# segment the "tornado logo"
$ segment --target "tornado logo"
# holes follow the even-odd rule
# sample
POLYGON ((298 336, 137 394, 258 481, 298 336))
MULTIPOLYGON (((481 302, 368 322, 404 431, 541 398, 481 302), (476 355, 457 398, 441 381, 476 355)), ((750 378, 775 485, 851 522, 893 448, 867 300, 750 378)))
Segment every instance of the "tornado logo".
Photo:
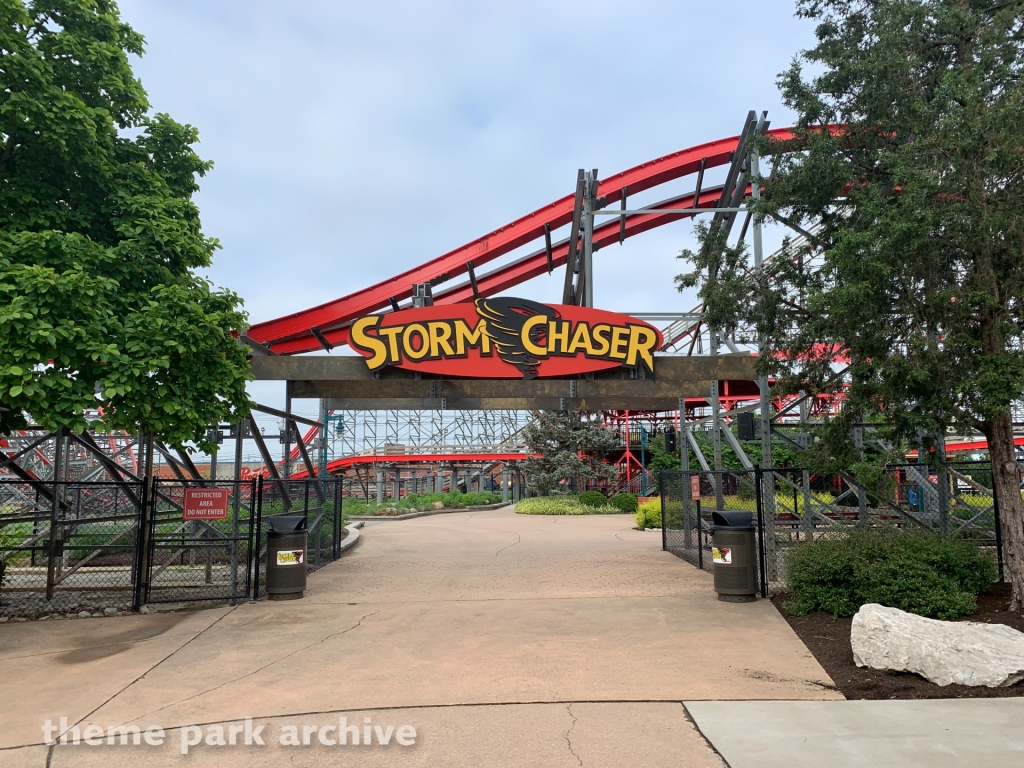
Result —
MULTIPOLYGON (((546 317, 549 321, 559 319, 559 313, 551 307, 527 299, 499 297, 475 300, 477 314, 486 321, 485 332, 490 339, 499 358, 520 370, 526 380, 537 377, 537 369, 540 359, 526 349, 523 339, 524 325, 528 319, 539 315, 546 317)), ((529 331, 528 339, 537 347, 546 348, 548 323, 536 323, 529 331)))

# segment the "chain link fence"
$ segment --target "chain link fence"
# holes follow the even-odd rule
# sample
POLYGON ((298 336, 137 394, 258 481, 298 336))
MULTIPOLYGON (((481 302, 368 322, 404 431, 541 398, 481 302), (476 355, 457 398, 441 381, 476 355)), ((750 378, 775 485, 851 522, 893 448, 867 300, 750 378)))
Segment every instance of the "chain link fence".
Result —
POLYGON ((260 544, 253 563, 252 596, 256 600, 265 592, 266 572, 266 517, 276 514, 302 515, 306 516, 307 540, 306 566, 308 574, 339 558, 341 541, 345 533, 343 526, 343 512, 344 498, 350 491, 351 482, 339 477, 322 480, 265 480, 261 487, 262 502, 257 519, 254 540, 260 544))
POLYGON ((142 483, 25 481, 0 479, 0 616, 36 617, 40 615, 94 613, 108 609, 127 610, 132 602, 137 572, 138 523, 143 495, 142 483))
POLYGON ((261 596, 265 575, 267 517, 274 514, 303 514, 308 528, 307 568, 310 573, 339 558, 343 535, 343 482, 341 478, 291 480, 190 480, 154 478, 151 483, 123 482, 0 480, 0 617, 33 617, 125 612, 141 605, 255 599, 261 596))
POLYGON ((921 530, 971 539, 994 555, 1002 579, 1003 557, 997 506, 992 490, 991 469, 987 462, 956 462, 936 470, 920 464, 890 465, 868 483, 859 481, 849 472, 822 475, 803 468, 662 472, 659 481, 662 505, 663 548, 710 572, 710 527, 714 511, 750 511, 756 520, 762 594, 774 594, 785 590, 787 553, 804 542, 847 535, 853 529, 921 530))
POLYGON ((250 593, 250 553, 253 546, 254 523, 259 502, 257 479, 241 481, 217 480, 188 481, 157 479, 153 484, 147 577, 144 581, 140 603, 158 603, 245 599, 250 593), (187 498, 211 498, 215 515, 200 517, 192 513, 187 498))

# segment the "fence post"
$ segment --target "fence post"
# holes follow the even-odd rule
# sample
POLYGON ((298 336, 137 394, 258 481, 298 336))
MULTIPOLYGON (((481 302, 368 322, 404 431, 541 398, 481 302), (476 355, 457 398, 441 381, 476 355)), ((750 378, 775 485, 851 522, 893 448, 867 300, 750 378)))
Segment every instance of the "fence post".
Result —
POLYGON ((55 444, 53 470, 53 482, 51 504, 50 525, 48 539, 47 566, 47 578, 45 596, 47 602, 53 599, 56 577, 56 554, 60 515, 59 511, 61 495, 60 490, 63 440, 64 436, 64 427, 58 427, 55 436, 55 444))
POLYGON ((683 510, 684 547, 689 550, 692 546, 692 532, 691 525, 693 513, 690 486, 692 475, 688 468, 686 472, 682 474, 681 480, 683 484, 681 491, 683 510))
POLYGON ((758 534, 758 540, 759 572, 762 598, 768 598, 767 570, 766 565, 765 530, 763 508, 762 485, 762 471, 759 463, 755 463, 754 470, 755 497, 758 534))
POLYGON ((253 554, 253 544, 254 522, 257 501, 256 494, 256 480, 252 479, 249 484, 250 488, 249 523, 247 537, 247 550, 246 554, 247 558, 245 566, 245 587, 244 594, 247 598, 251 592, 251 565, 253 554))
POLYGON ((661 506, 661 521, 662 543, 663 552, 667 550, 667 524, 665 496, 665 470, 659 470, 659 494, 661 506))
POLYGON ((256 504, 254 546, 254 553, 252 557, 253 563, 253 577, 252 600, 259 600, 259 585, 260 563, 262 544, 261 528, 262 524, 262 511, 263 491, 264 487, 262 474, 257 476, 256 495, 256 504))
POLYGON ((343 480, 339 478, 334 481, 335 494, 334 517, 333 555, 332 559, 337 560, 340 556, 340 547, 343 518, 342 510, 343 504, 342 486, 343 480))
POLYGON ((154 435, 148 431, 145 435, 144 452, 143 488, 140 508, 136 554, 137 565, 132 610, 137 611, 149 598, 149 576, 151 560, 152 534, 152 511, 154 507, 153 499, 155 492, 153 472, 153 455, 154 435))
POLYGON ((949 535, 949 475, 944 465, 938 470, 937 477, 938 504, 940 531, 943 536, 949 535))

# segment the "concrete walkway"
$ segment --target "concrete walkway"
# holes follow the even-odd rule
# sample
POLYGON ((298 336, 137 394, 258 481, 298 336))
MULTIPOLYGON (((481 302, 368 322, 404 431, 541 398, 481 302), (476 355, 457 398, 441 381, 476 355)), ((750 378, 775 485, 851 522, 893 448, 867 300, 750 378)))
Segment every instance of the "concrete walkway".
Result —
POLYGON ((686 708, 694 721, 732 768, 817 768, 821 766, 840 766, 844 768, 909 768, 913 767, 950 768, 964 766, 992 768, 1018 768, 1024 765, 1024 698, 899 701, 787 702, 686 702, 686 708))
POLYGON ((362 542, 338 562, 311 576, 305 601, 249 604, 194 613, 0 625, 0 765, 178 765, 182 727, 252 719, 266 728, 267 746, 219 746, 211 741, 190 749, 192 765, 278 764, 299 750, 307 765, 721 766, 722 762, 691 722, 681 702, 700 700, 837 700, 829 678, 769 603, 729 604, 716 601, 708 575, 661 551, 658 533, 634 531, 630 516, 522 517, 504 509, 367 525, 362 542), (44 719, 74 724, 159 726, 167 731, 164 746, 59 746, 51 750, 41 744, 44 719), (310 746, 278 745, 284 726, 337 726, 340 716, 351 724, 416 728, 416 745, 330 746, 318 742, 318 730, 310 731, 310 746))

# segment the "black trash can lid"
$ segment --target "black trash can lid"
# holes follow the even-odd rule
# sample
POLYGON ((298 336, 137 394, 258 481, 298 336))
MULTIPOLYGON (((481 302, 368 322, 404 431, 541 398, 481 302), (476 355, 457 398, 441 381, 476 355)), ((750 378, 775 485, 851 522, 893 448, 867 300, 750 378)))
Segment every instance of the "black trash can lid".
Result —
POLYGON ((272 532, 278 534, 289 534, 306 530, 307 524, 307 517, 304 515, 295 515, 279 514, 267 517, 267 519, 270 523, 272 532))
POLYGON ((745 511, 714 511, 712 515, 712 529, 746 530, 750 531, 754 530, 753 521, 753 513, 745 511))

